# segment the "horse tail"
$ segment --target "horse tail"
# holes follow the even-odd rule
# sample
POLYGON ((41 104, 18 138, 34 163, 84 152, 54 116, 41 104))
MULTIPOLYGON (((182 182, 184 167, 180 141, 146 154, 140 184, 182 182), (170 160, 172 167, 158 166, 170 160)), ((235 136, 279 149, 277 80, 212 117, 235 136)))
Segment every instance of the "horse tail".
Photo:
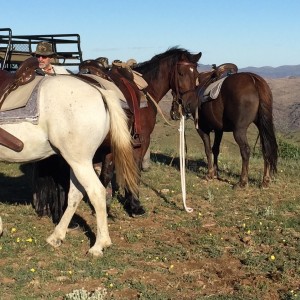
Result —
POLYGON ((129 190, 136 198, 139 193, 139 174, 136 162, 135 161, 133 153, 132 138, 128 126, 128 119, 125 113, 120 104, 120 100, 119 99, 114 91, 105 90, 101 89, 101 93, 105 101, 106 106, 107 105, 110 117, 110 126, 111 144, 112 152, 114 160, 116 175, 117 182, 120 187, 129 190))
POLYGON ((38 216, 51 216, 54 223, 57 224, 60 220, 67 205, 67 196, 69 188, 69 177, 70 171, 69 166, 65 160, 61 156, 53 155, 43 160, 27 165, 32 168, 32 181, 33 199, 32 204, 38 216))
POLYGON ((271 90, 268 84, 263 78, 256 74, 251 73, 251 75, 255 83, 259 96, 258 120, 257 121, 258 127, 262 148, 263 156, 265 160, 270 166, 270 173, 276 173, 277 171, 278 149, 278 145, 276 139, 273 120, 273 98, 271 90))

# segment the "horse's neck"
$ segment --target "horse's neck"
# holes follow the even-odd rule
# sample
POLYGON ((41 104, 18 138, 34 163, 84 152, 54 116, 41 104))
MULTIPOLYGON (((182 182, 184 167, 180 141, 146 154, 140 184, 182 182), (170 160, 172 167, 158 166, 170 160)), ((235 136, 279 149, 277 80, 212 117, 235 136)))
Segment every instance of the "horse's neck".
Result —
POLYGON ((157 103, 167 94, 170 89, 170 82, 169 84, 170 79, 167 76, 165 77, 160 76, 160 75, 155 78, 151 78, 151 79, 147 77, 147 74, 144 74, 143 77, 147 82, 148 83, 148 87, 146 88, 147 94, 148 92, 157 103))
POLYGON ((154 89, 153 87, 148 85, 147 89, 146 90, 147 93, 151 95, 150 96, 155 100, 155 102, 159 103, 163 97, 167 94, 168 90, 164 91, 166 90, 160 91, 162 90, 158 91, 155 87, 154 89))

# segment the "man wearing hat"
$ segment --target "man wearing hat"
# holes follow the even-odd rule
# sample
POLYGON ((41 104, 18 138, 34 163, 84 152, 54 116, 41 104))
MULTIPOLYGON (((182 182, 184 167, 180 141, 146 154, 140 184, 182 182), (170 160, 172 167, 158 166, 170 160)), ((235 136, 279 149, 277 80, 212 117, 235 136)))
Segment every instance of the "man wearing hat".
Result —
POLYGON ((33 54, 38 60, 39 64, 39 68, 42 69, 45 74, 46 75, 67 74, 71 74, 62 66, 52 65, 51 63, 56 55, 53 51, 52 44, 44 41, 43 42, 39 42, 37 45, 36 50, 33 54))
MULTIPOLYGON (((57 74, 71 74, 62 66, 52 65, 51 62, 55 57, 56 55, 53 51, 52 44, 44 41, 38 43, 35 52, 31 54, 38 59, 39 64, 39 68, 43 71, 46 76, 54 76, 57 74)), ((43 165, 46 161, 46 166, 48 161, 50 162, 58 158, 53 156, 44 160, 33 163, 34 172, 44 174, 43 165)), ((34 184, 39 185, 41 190, 47 191, 47 185, 45 185, 45 182, 42 175, 40 179, 36 177, 34 184)), ((78 229, 79 225, 72 219, 68 227, 68 231, 78 229)), ((34 203, 36 203, 39 196, 34 191, 33 195, 34 203)), ((52 171, 51 169, 45 173, 50 175, 52 171)), ((58 186, 60 184, 55 182, 58 186)), ((56 174, 53 178, 57 177, 56 174)))

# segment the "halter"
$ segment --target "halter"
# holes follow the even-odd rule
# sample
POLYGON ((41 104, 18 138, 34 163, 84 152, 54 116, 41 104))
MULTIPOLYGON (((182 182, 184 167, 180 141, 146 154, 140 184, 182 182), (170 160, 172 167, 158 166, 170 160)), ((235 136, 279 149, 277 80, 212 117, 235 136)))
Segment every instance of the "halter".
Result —
MULTIPOLYGON (((179 106, 182 115, 182 105, 183 101, 182 96, 183 96, 191 92, 195 92, 196 84, 195 82, 195 87, 182 92, 179 91, 179 86, 178 82, 179 82, 178 76, 178 72, 174 71, 174 77, 175 93, 175 97, 173 98, 173 102, 176 102, 179 106)), ((184 61, 180 61, 176 63, 176 67, 177 69, 178 65, 190 66, 195 68, 197 67, 197 63, 188 62, 184 61)), ((173 91, 174 93, 174 90, 173 91)))

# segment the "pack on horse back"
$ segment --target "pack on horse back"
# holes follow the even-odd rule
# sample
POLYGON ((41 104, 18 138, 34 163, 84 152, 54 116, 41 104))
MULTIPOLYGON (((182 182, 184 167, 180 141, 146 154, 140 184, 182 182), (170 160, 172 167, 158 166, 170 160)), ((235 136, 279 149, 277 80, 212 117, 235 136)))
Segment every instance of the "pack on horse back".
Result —
MULTIPOLYGON (((12 93, 20 87, 34 80, 35 76, 35 71, 39 66, 38 61, 35 57, 31 57, 24 61, 21 65, 17 70, 16 73, 12 73, 5 70, 0 70, 0 111, 8 95, 12 93)), ((17 152, 21 152, 24 146, 23 142, 16 137, 11 134, 0 127, 0 144, 9 148, 17 152)))
POLYGON ((131 68, 126 65, 126 63, 118 62, 114 62, 109 72, 109 76, 122 92, 127 100, 127 103, 131 112, 133 115, 133 131, 132 135, 134 139, 134 147, 137 147, 141 145, 140 137, 141 133, 141 129, 140 110, 139 112, 140 106, 140 100, 141 98, 140 91, 137 86, 134 82, 134 77, 131 68))
MULTIPOLYGON (((131 69, 126 63, 119 61, 114 61, 110 69, 106 68, 102 63, 96 60, 88 60, 80 63, 79 69, 81 74, 88 73, 100 77, 104 79, 113 82, 117 86, 124 96, 130 111, 133 118, 132 132, 134 147, 139 147, 141 144, 140 137, 141 133, 140 108, 140 97, 141 99, 140 91, 134 81, 134 77, 133 73, 131 69)), ((83 79, 88 77, 79 74, 78 76, 83 79)), ((89 81, 95 83, 95 80, 91 79, 86 79, 89 81)))

